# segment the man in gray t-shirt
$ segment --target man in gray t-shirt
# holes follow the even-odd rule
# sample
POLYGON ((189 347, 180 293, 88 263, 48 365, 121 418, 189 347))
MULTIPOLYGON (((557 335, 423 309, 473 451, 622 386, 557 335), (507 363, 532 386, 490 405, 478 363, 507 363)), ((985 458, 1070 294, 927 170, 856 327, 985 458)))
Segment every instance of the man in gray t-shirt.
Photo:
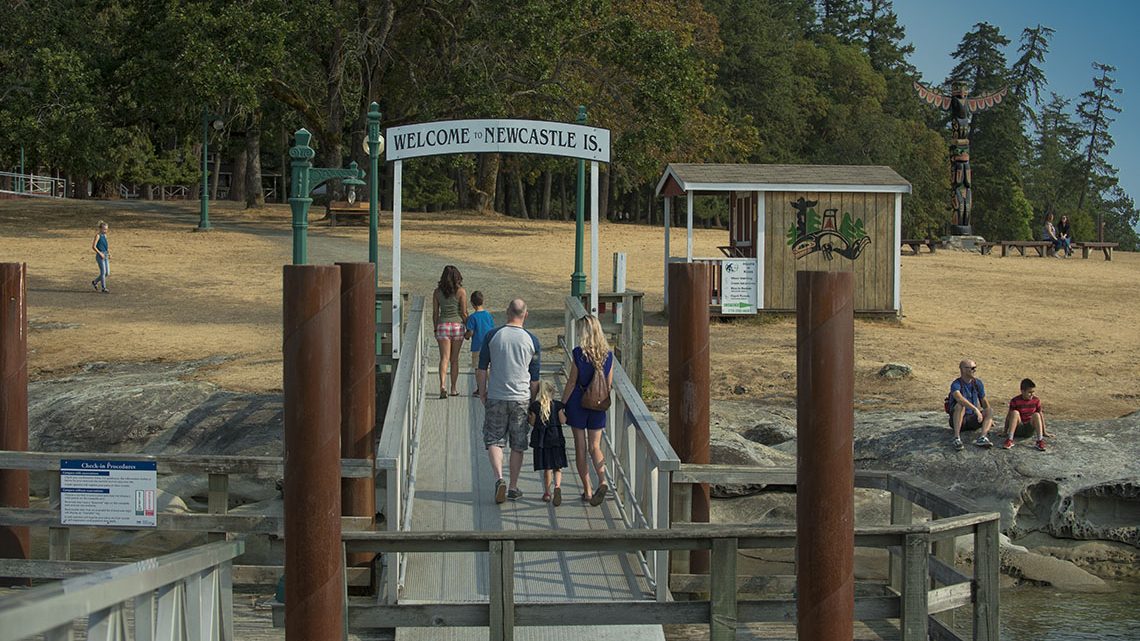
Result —
POLYGON ((523 496, 517 485, 528 441, 527 407, 537 390, 540 366, 540 345, 538 339, 523 327, 527 314, 526 303, 521 299, 513 299, 508 306, 506 324, 487 333, 481 350, 476 375, 478 394, 485 407, 483 437, 493 472, 496 476, 495 501, 500 504, 508 498, 514 500, 523 496), (502 478, 502 449, 509 444, 511 450, 509 486, 504 484, 502 478))

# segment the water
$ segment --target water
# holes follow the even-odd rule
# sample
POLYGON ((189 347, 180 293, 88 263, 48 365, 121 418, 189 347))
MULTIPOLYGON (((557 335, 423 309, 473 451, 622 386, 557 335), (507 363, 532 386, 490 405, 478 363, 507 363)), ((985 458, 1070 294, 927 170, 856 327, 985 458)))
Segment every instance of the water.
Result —
POLYGON ((1115 592, 1103 594, 1088 594, 1061 592, 1051 588, 1019 587, 1002 590, 1000 595, 1001 637, 1002 641, 1091 641, 1140 640, 1140 583, 1125 582, 1112 584, 1115 592))

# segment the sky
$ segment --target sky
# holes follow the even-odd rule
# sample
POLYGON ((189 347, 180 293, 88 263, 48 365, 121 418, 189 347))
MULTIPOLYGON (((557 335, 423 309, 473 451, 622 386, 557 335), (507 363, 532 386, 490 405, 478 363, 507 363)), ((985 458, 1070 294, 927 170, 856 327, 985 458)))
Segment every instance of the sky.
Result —
POLYGON ((1093 61, 1116 66, 1116 86, 1124 92, 1114 98, 1121 110, 1109 130, 1116 144, 1108 159, 1118 170, 1121 185, 1133 199, 1140 201, 1140 127, 1135 126, 1140 120, 1140 56, 1136 51, 1136 32, 1140 25, 1140 0, 956 0, 950 3, 927 0, 894 0, 894 9, 905 29, 906 40, 916 48, 910 59, 928 83, 937 85, 944 80, 955 63, 951 56, 963 36, 978 22, 988 22, 998 27, 1002 34, 1011 41, 1005 52, 1008 63, 1017 60, 1021 30, 1041 24, 1055 29, 1043 67, 1048 84, 1042 91, 1042 102, 1046 100, 1050 91, 1072 100, 1073 113, 1081 93, 1092 89, 1093 61))

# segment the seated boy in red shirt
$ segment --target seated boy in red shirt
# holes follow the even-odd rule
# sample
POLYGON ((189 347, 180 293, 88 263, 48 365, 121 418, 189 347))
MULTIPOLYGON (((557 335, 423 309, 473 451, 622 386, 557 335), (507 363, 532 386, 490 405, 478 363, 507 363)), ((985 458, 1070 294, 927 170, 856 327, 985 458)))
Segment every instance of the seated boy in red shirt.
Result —
POLYGON ((1005 430, 1006 439, 1003 444, 1003 449, 1010 449, 1014 443, 1013 439, 1018 428, 1023 425, 1032 427, 1036 431, 1035 446, 1038 451, 1045 451, 1045 423, 1040 400, 1036 397, 1034 381, 1027 378, 1022 380, 1020 385, 1021 393, 1010 400, 1005 423, 1005 430))

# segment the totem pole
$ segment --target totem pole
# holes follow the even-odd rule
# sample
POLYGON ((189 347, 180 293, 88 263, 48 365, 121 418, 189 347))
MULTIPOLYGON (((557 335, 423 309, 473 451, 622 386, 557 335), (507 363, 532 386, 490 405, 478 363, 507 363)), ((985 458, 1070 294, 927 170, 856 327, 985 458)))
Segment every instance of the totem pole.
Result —
POLYGON ((956 83, 950 96, 945 96, 914 81, 914 86, 922 100, 951 114, 952 139, 950 145, 951 199, 953 234, 958 235, 968 235, 973 232, 970 228, 972 201, 972 181, 970 165, 970 140, 971 120, 973 115, 999 104, 1008 92, 1008 87, 995 92, 972 98, 965 83, 956 83))

